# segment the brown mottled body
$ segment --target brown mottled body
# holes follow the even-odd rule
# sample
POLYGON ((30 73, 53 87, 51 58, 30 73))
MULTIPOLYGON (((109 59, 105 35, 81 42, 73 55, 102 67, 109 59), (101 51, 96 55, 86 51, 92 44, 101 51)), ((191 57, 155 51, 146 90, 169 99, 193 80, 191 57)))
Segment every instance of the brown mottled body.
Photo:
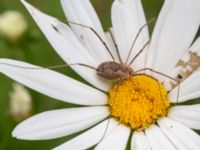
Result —
POLYGON ((121 80, 131 77, 133 74, 133 69, 128 66, 124 64, 117 63, 112 61, 106 61, 108 62, 104 62, 100 64, 97 68, 97 74, 101 77, 107 80, 111 80, 115 81, 117 80, 121 80))

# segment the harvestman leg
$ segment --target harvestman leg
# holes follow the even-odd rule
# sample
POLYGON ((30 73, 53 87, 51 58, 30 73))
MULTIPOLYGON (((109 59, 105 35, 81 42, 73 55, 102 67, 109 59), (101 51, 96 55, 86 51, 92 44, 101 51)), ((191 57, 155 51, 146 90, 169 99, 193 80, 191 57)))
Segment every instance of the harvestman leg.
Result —
MULTIPOLYGON (((136 36, 131 46, 130 50, 130 49, 127 57, 125 62, 125 64, 127 64, 128 60, 132 52, 134 46, 135 46, 135 44, 138 38, 139 38, 139 36, 142 31, 147 25, 150 24, 151 22, 155 21, 155 18, 153 18, 147 22, 147 23, 143 25, 143 26, 139 29, 139 31, 137 32, 136 36)), ((138 57, 139 55, 137 54, 136 56, 138 57), (138 56, 137 55, 138 55, 138 56)), ((140 51, 139 53, 141 53, 140 51)), ((134 59, 135 59, 135 56, 134 59)), ((129 65, 130 66, 131 64, 129 65)), ((133 60, 132 60, 133 61, 133 60)))
POLYGON ((118 46, 114 37, 111 30, 109 28, 109 31, 108 31, 114 44, 116 50, 120 63, 124 63, 123 62, 120 55, 118 46))
POLYGON ((0 62, 0 64, 6 65, 19 68, 26 69, 54 69, 66 67, 75 66, 77 65, 89 68, 95 70, 96 70, 96 68, 92 66, 85 64, 80 63, 68 64, 58 65, 50 67, 25 67, 12 64, 0 62))
POLYGON ((150 40, 148 40, 144 45, 135 56, 131 61, 128 66, 130 67, 132 63, 136 60, 136 57, 137 59, 139 55, 142 54, 142 53, 148 45, 150 42, 150 40))
POLYGON ((78 23, 69 21, 68 23, 71 24, 77 25, 88 29, 92 31, 96 36, 103 44, 107 51, 110 55, 114 62, 115 62, 115 59, 109 48, 106 43, 102 38, 97 32, 98 31, 95 31, 92 27, 78 23))

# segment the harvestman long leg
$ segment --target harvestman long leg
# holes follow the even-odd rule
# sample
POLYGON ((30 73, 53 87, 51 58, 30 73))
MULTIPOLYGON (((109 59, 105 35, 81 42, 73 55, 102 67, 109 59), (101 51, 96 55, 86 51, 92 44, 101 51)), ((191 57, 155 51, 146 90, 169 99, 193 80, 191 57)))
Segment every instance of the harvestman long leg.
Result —
POLYGON ((115 62, 115 59, 109 48, 106 43, 102 38, 97 32, 98 31, 95 31, 92 27, 78 23, 74 22, 68 21, 69 24, 72 24, 84 27, 92 31, 103 44, 107 51, 110 55, 114 62, 115 62))
POLYGON ((145 49, 148 45, 149 45, 150 41, 149 39, 144 45, 135 56, 131 61, 128 66, 130 67, 132 63, 137 59, 135 58, 139 58, 138 57, 145 49))
POLYGON ((76 66, 76 65, 86 67, 91 69, 96 70, 96 68, 92 66, 85 64, 79 63, 67 64, 59 65, 48 67, 28 67, 20 66, 12 64, 1 62, 0 63, 1 64, 11 66, 24 69, 54 69, 61 68, 65 67, 76 66))
POLYGON ((117 52, 117 53, 120 63, 123 63, 120 55, 118 46, 114 37, 110 28, 109 31, 108 31, 114 44, 115 48, 117 52))
MULTIPOLYGON (((155 18, 153 18, 150 20, 139 29, 133 42, 129 51, 128 55, 126 59, 125 64, 127 64, 129 58, 135 45, 137 40, 138 40, 140 34, 145 27, 152 22, 155 21, 155 18)), ((140 52, 139 52, 139 54, 136 54, 137 57, 140 56, 138 55, 142 53, 140 52)), ((135 57, 134 58, 135 60, 135 57)))

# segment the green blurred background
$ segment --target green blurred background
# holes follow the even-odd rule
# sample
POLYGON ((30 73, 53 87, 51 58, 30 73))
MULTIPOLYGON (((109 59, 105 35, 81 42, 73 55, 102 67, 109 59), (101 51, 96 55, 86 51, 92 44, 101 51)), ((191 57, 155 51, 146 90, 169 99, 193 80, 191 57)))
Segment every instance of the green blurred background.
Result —
MULTIPOLYGON (((43 35, 27 11, 20 2, 19 0, 0 0, 0 14, 8 10, 15 10, 21 12, 25 17, 25 18, 28 23, 28 29, 24 35, 16 42, 12 42, 6 39, 4 36, 0 35, 0 57, 10 58, 20 60, 42 66, 52 66, 62 64, 64 63, 55 52, 43 35)), ((10 113, 10 107, 9 94, 12 88, 13 81, 1 74, 0 75, 0 150, 23 150, 27 149, 32 150, 44 150, 52 148, 64 142, 75 135, 70 136, 54 140, 44 141, 27 141, 17 140, 11 137, 11 133, 13 129, 19 122, 14 120, 10 113)), ((32 115, 43 111, 61 108, 72 107, 73 105, 64 103, 48 97, 28 89, 32 97, 33 101, 33 106, 32 115)), ((62 20, 65 20, 64 14, 60 4, 60 0, 29 0, 29 2, 38 8, 45 12, 62 20)), ((91 0, 99 16, 105 30, 111 26, 110 11, 113 0, 91 0)), ((142 0, 143 5, 145 10, 146 16, 148 20, 154 17, 157 17, 163 2, 163 0, 142 0)), ((83 81, 80 77, 69 68, 63 68, 57 70, 61 72, 76 79, 83 81)), ((150 30, 152 33, 153 24, 151 24, 150 30)))

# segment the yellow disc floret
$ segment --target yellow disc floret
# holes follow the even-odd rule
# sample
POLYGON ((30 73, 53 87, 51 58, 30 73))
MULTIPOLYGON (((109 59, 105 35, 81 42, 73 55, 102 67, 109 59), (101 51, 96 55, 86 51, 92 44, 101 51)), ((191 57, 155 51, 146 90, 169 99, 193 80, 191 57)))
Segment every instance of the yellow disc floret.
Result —
POLYGON ((112 89, 109 92, 109 103, 111 114, 114 117, 121 123, 128 125, 133 129, 140 129, 142 128, 147 127, 152 124, 155 120, 160 118, 161 117, 166 115, 167 111, 167 109, 170 105, 167 95, 167 92, 164 86, 156 80, 148 76, 144 75, 139 75, 131 77, 125 80, 120 84, 118 84, 114 85, 112 89))

